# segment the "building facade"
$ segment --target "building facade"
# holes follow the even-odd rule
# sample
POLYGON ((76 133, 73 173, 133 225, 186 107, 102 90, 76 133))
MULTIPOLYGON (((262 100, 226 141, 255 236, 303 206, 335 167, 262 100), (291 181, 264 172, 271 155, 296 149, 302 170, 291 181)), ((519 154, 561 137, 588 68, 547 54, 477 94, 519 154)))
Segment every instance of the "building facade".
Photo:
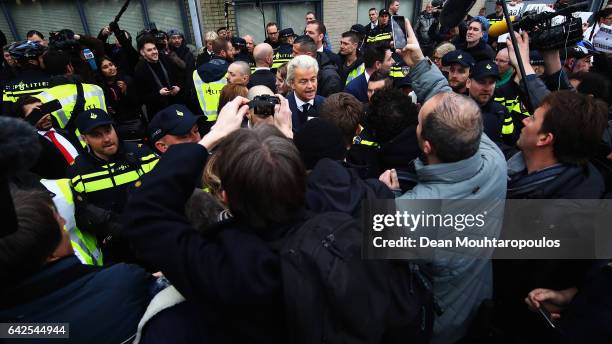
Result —
MULTIPOLYGON (((292 27, 298 35, 305 27, 305 14, 310 11, 314 12, 318 19, 322 19, 326 25, 334 50, 336 50, 340 35, 355 23, 368 24, 368 8, 388 8, 390 0, 274 0, 267 1, 237 0, 232 2, 221 0, 132 0, 119 22, 120 26, 135 36, 140 31, 154 23, 157 28, 165 31, 173 27, 184 32, 188 43, 201 48, 205 32, 229 25, 235 35, 243 36, 247 34, 252 35, 257 43, 265 39, 265 23, 270 22, 277 22, 280 28, 292 27)), ((0 0, 0 30, 6 35, 9 42, 25 38, 27 31, 34 29, 40 31, 46 36, 49 32, 69 28, 76 32, 96 36, 101 29, 114 19, 126 0, 0 0)), ((400 15, 413 19, 427 3, 422 0, 400 0, 400 15)), ((476 14, 483 5, 485 0, 478 0, 470 14, 476 14)))

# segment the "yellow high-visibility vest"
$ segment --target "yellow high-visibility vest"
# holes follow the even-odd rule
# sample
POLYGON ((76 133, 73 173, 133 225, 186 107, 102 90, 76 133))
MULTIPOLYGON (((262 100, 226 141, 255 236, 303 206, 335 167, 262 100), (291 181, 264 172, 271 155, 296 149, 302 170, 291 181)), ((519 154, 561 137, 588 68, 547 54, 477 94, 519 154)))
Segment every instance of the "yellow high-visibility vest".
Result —
POLYGON ((71 244, 76 255, 83 264, 91 265, 102 266, 103 262, 103 257, 102 252, 98 246, 96 237, 92 234, 80 231, 76 225, 75 214, 75 208, 73 198, 68 179, 51 180, 43 179, 40 181, 47 189, 55 194, 53 200, 59 213, 63 217, 66 222, 64 229, 69 233, 71 244))
MULTIPOLYGON (((62 106, 62 108, 51 113, 51 114, 62 129, 65 129, 72 115, 77 97, 77 88, 75 84, 65 84, 50 88, 34 96, 45 103, 55 100, 58 100, 62 106)), ((84 109, 98 108, 107 111, 103 90, 99 86, 91 84, 82 84, 85 100, 84 109)), ((84 148, 86 146, 85 142, 81 140, 79 132, 77 128, 75 131, 75 135, 80 141, 84 148)))
POLYGON ((202 81, 197 70, 193 71, 193 80, 196 92, 200 107, 206 116, 208 122, 214 122, 217 118, 217 109, 219 102, 221 90, 227 83, 226 76, 219 80, 207 83, 202 81))

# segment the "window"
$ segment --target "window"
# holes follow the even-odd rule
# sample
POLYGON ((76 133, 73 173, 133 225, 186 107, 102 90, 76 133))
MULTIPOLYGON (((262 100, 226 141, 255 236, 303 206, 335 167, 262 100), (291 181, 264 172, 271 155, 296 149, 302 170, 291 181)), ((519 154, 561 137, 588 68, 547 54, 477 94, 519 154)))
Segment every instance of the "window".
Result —
POLYGON ((62 0, 20 1, 16 0, 7 2, 7 8, 11 15, 16 26, 17 32, 22 39, 26 39, 26 33, 30 30, 37 30, 44 34, 47 39, 49 32, 56 31, 63 29, 70 29, 77 33, 83 33, 84 29, 76 6, 73 1, 62 0))
POLYGON ((5 14, 0 14, 0 31, 2 31, 6 37, 8 43, 15 41, 15 39, 12 34, 10 27, 4 15, 5 14))
POLYGON ((315 8, 315 4, 311 2, 306 2, 304 3, 299 3, 281 4, 280 9, 282 28, 293 28, 294 32, 299 35, 302 34, 305 27, 305 19, 306 13, 310 11, 316 13, 315 8))
MULTIPOLYGON (((100 30, 114 20, 124 3, 124 0, 86 0, 82 2, 89 29, 92 36, 97 36, 100 30)), ((135 39, 139 31, 143 30, 144 23, 142 7, 140 1, 131 1, 127 9, 123 14, 119 21, 120 28, 130 33, 133 38, 133 44, 135 44, 135 39)), ((112 43, 112 38, 109 42, 112 43)))
MULTIPOLYGON (((250 35, 253 37, 255 43, 259 43, 265 41, 265 25, 269 22, 277 22, 277 17, 276 6, 272 5, 264 5, 265 23, 264 22, 260 10, 253 4, 247 4, 241 5, 235 7, 238 30, 236 34, 241 36, 250 35)), ((279 28, 279 30, 283 28, 279 28)))
MULTIPOLYGON (((376 8, 377 14, 384 6, 384 1, 380 0, 359 0, 358 2, 357 19, 357 23, 364 25, 368 24, 370 20, 369 19, 369 15, 368 10, 373 7, 376 8)), ((402 7, 400 4, 400 9, 402 7)))
MULTIPOLYGON (((179 2, 175 1, 159 0, 147 0, 149 17, 150 22, 155 23, 158 29, 166 32, 170 29, 177 29, 182 32, 184 31, 182 17, 179 8, 179 2)), ((185 35, 185 37, 189 37, 189 35, 185 35)))

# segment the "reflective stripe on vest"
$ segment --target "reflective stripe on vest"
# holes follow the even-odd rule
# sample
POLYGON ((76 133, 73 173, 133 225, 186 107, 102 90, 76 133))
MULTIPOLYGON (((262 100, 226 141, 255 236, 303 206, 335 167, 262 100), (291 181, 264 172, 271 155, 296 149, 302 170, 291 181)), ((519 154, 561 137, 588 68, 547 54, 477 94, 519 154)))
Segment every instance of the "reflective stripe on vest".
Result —
MULTIPOLYGON (((76 103, 77 93, 75 84, 66 84, 53 87, 34 96, 39 99, 44 103, 57 99, 60 103, 62 108, 51 113, 61 128, 64 129, 69 121, 73 110, 76 103)), ((90 84, 83 84, 82 83, 85 101, 84 108, 86 109, 97 108, 107 111, 103 90, 99 86, 90 84)), ((75 137, 79 139, 83 147, 85 148, 86 144, 80 137, 80 132, 75 128, 75 137)))
POLYGON ((363 63, 354 69, 348 74, 347 79, 345 85, 348 85, 349 82, 358 77, 365 72, 365 66, 363 63))
POLYGON ((148 173, 154 168, 159 160, 155 154, 151 154, 140 158, 140 168, 138 169, 116 174, 119 171, 114 168, 115 163, 111 163, 103 166, 104 170, 100 171, 76 176, 70 181, 74 190, 79 193, 95 192, 101 190, 110 189, 117 186, 137 181, 143 174, 148 173))
POLYGON ((206 116, 209 123, 217 120, 217 109, 222 88, 228 83, 225 76, 222 79, 208 83, 204 83, 200 77, 198 72, 196 69, 193 73, 193 80, 197 95, 200 107, 206 116))
POLYGON ((374 36, 369 36, 366 43, 381 42, 379 41, 391 40, 392 38, 391 33, 387 32, 386 33, 382 33, 374 36))
POLYGON ((514 126, 513 119, 509 114, 508 117, 504 118, 504 122, 502 126, 502 134, 505 135, 509 135, 513 133, 514 131, 514 126))
POLYGON ((55 194, 53 201, 58 211, 66 222, 64 228, 69 234, 72 246, 76 255, 83 264, 102 266, 103 262, 102 252, 97 245, 97 240, 95 236, 89 233, 83 232, 78 229, 76 225, 76 221, 74 215, 74 204, 70 188, 68 179, 51 180, 43 179, 40 181, 47 189, 55 194))

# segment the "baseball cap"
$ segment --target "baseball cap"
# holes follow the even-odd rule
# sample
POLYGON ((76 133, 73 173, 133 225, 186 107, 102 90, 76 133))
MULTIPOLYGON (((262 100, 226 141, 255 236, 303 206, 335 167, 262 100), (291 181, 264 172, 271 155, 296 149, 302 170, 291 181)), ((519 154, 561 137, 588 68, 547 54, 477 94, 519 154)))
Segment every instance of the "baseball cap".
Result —
POLYGON ((354 24, 350 29, 351 32, 354 32, 361 35, 365 35, 366 34, 366 30, 364 26, 360 24, 354 24))
POLYGON ((280 38, 295 37, 296 35, 293 30, 292 28, 286 28, 279 31, 279 36, 280 38))
POLYGON ((188 134, 193 126, 203 116, 195 116, 185 105, 175 104, 167 107, 160 111, 154 116, 149 125, 149 130, 151 142, 155 143, 163 137, 168 134, 180 136, 188 134))
POLYGON ((245 48, 246 48, 246 40, 240 37, 232 37, 231 42, 234 47, 245 48))
POLYGON ((474 67, 475 61, 472 56, 468 53, 461 50, 455 50, 450 52, 449 52, 443 56, 442 61, 443 66, 449 66, 455 63, 457 63, 466 67, 474 67))
POLYGON ((470 72, 470 78, 478 80, 478 79, 482 79, 486 77, 493 77, 499 81, 500 76, 499 75, 499 71, 497 65, 493 61, 489 60, 483 60, 478 62, 471 68, 470 72))
POLYGON ((78 129, 81 134, 88 134, 94 129, 101 126, 112 124, 114 124, 114 122, 109 114, 105 111, 97 108, 93 108, 84 111, 78 114, 75 123, 78 129))
POLYGON ((390 15, 390 14, 388 10, 386 9, 381 9, 379 12, 379 17, 385 15, 391 16, 390 15))

